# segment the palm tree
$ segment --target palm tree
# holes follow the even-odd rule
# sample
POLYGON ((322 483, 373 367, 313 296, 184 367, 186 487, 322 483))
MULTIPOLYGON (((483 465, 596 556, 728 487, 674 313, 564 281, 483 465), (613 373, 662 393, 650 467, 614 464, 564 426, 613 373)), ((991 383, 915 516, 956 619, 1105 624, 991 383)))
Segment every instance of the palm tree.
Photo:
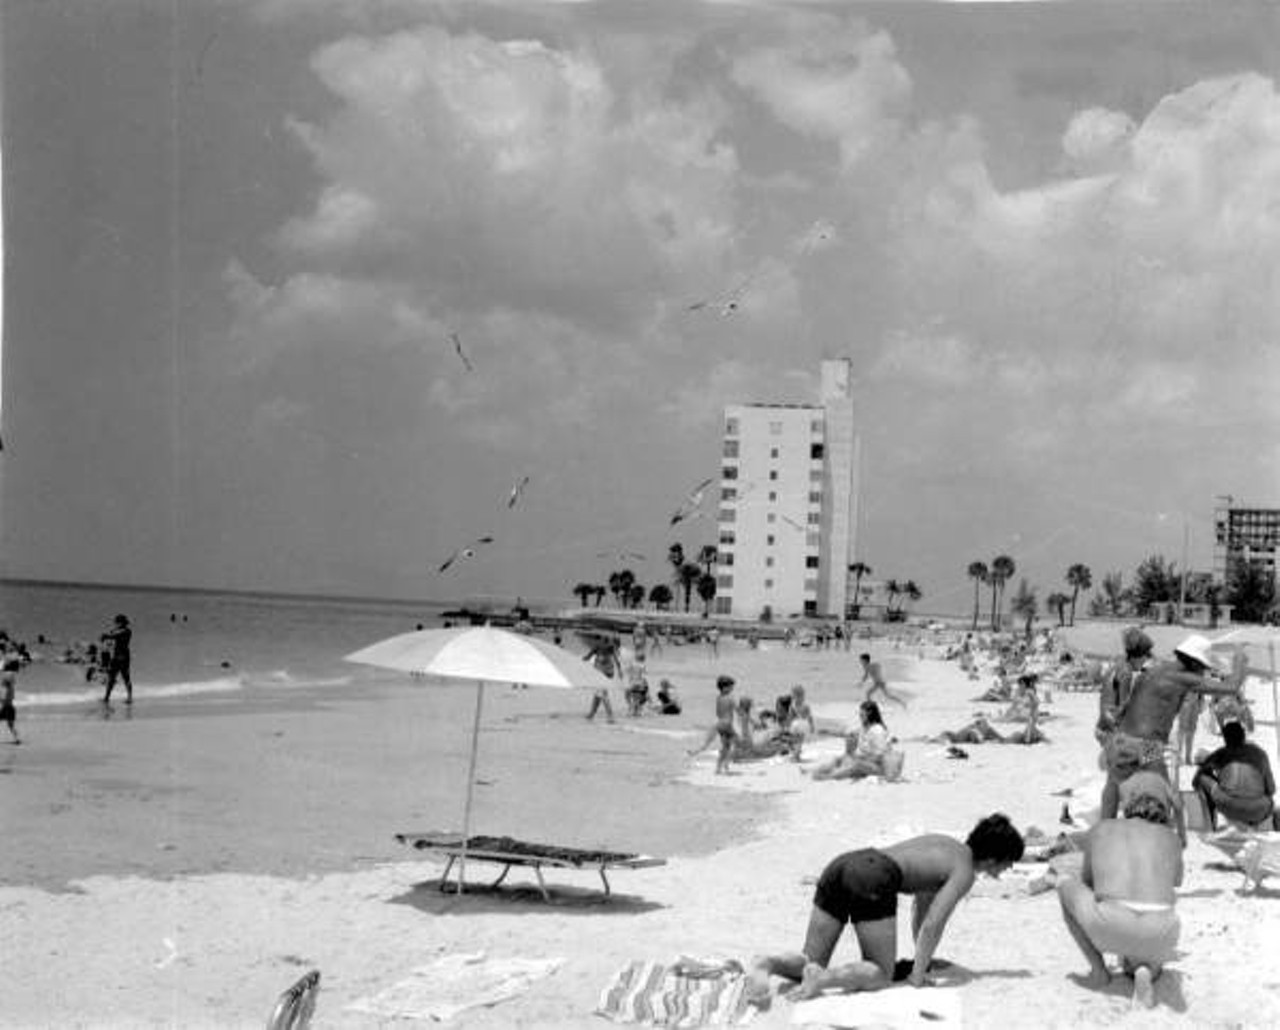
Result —
POLYGON ((988 566, 983 561, 974 561, 969 564, 967 572, 969 577, 974 580, 974 609, 972 627, 973 633, 977 630, 980 611, 979 590, 981 585, 987 583, 989 576, 988 566))
POLYGON ((638 583, 633 583, 629 588, 626 599, 629 607, 633 609, 638 609, 645 599, 645 589, 643 585, 638 583))
POLYGON ((902 589, 896 579, 890 579, 884 584, 884 588, 887 595, 886 606, 886 621, 891 621, 896 616, 896 612, 894 608, 894 600, 901 593, 902 589))
POLYGON ((673 593, 670 587, 664 583, 660 583, 651 588, 649 592, 649 601, 653 606, 659 610, 665 610, 671 604, 674 599, 673 593))
POLYGON ((913 604, 922 598, 922 592, 916 583, 912 580, 907 580, 902 588, 902 592, 908 602, 913 604))
POLYGON ((621 603, 624 608, 628 606, 630 596, 632 589, 636 582, 635 573, 628 569, 623 569, 618 574, 618 592, 621 603))
POLYGON ((1001 555, 993 559, 989 573, 992 586, 993 599, 992 618, 992 629, 996 631, 1000 630, 1002 601, 1004 588, 1004 584, 1011 578, 1016 569, 1015 561, 1007 555, 1001 555))
POLYGON ((594 586, 595 608, 600 606, 607 591, 605 586, 601 585, 594 586))
POLYGON ((1016 615, 1024 620, 1026 639, 1030 640, 1032 633, 1032 624, 1038 612, 1038 602, 1035 592, 1028 584, 1025 577, 1020 580, 1018 589, 1010 604, 1011 614, 1016 615))
POLYGON ((1045 599, 1046 608, 1057 613, 1060 626, 1066 626, 1065 615, 1065 609, 1072 601, 1071 596, 1060 592, 1052 592, 1045 599))
POLYGON ((703 617, 708 617, 710 613, 711 603, 715 598, 717 590, 717 584, 715 576, 708 572, 700 575, 697 581, 696 588, 699 597, 704 603, 703 617))
POLYGON ((594 594, 595 587, 591 584, 580 582, 572 589, 572 594, 579 598, 581 607, 587 607, 590 596, 594 594))
POLYGON ((678 583, 680 580, 680 570, 685 563, 685 557, 682 545, 678 542, 670 544, 667 557, 668 562, 673 568, 673 581, 678 583))
POLYGON ((858 561, 849 565, 848 571, 854 575, 855 579, 855 589, 851 606, 856 619, 859 608, 860 585, 863 576, 873 574, 873 569, 864 562, 858 561))
POLYGON ((702 567, 706 575, 713 575, 713 567, 717 561, 718 553, 715 545, 703 545, 699 551, 697 561, 702 567))
POLYGON ((623 592, 621 573, 617 571, 610 573, 608 580, 608 590, 615 600, 615 602, 620 602, 623 592))
POLYGON ((684 611, 688 612, 690 606, 692 591, 703 573, 701 568, 697 563, 687 562, 680 567, 678 572, 679 584, 684 596, 684 611))
POLYGON ((1072 593, 1070 599, 1071 617, 1070 621, 1074 626, 1077 598, 1080 591, 1089 589, 1092 585, 1091 570, 1084 564, 1077 563, 1071 565, 1066 572, 1066 581, 1072 588, 1072 593))

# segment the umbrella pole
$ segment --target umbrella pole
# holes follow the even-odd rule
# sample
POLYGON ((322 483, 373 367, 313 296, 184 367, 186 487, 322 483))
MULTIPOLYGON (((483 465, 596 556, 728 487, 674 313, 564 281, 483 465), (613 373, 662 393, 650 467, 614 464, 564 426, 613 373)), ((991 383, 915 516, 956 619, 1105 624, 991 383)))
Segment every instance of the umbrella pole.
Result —
POLYGON ((465 882, 465 866, 469 837, 478 743, 478 738, 481 721, 485 682, 482 680, 478 682, 468 770, 466 796, 464 814, 463 837, 460 856, 457 893, 463 893, 465 882))

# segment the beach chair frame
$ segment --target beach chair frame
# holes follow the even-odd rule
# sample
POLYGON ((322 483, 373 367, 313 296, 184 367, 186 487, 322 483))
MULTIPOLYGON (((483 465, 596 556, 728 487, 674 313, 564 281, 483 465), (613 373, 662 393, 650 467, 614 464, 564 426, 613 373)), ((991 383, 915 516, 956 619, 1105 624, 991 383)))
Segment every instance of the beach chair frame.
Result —
MULTIPOLYGON (((512 868, 517 866, 533 868, 543 900, 550 902, 551 896, 542 873, 543 867, 566 868, 594 868, 601 878, 604 897, 611 897, 611 886, 605 871, 610 868, 635 869, 666 865, 666 859, 637 854, 609 853, 535 844, 511 840, 509 848, 495 847, 482 836, 466 840, 465 859, 500 864, 504 867, 488 888, 495 889, 503 882, 512 868)), ((463 855, 463 841, 460 835, 429 831, 418 833, 397 833, 396 840, 417 850, 431 852, 448 858, 439 886, 442 892, 446 890, 453 864, 463 855)), ((465 885, 458 883, 458 891, 465 885)))

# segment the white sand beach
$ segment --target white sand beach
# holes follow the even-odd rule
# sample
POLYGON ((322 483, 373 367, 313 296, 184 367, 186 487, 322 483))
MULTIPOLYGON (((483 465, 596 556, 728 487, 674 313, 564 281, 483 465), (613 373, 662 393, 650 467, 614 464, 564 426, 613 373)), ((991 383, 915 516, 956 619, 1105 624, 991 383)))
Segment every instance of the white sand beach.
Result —
MULTIPOLYGON (((373 697, 327 696, 321 702, 248 710, 142 713, 127 723, 78 718, 31 723, 23 748, 6 748, 0 784, 6 875, 0 894, 6 972, 0 1024, 7 1027, 263 1026, 278 993, 309 968, 322 971, 315 1027, 429 1025, 425 1008, 414 1018, 371 1013, 369 1003, 439 959, 481 953, 490 960, 556 960, 503 1001, 450 1014, 447 1024, 459 1028, 609 1026, 593 1009, 614 972, 634 959, 673 961, 680 955, 747 960, 756 952, 801 945, 816 875, 837 852, 928 831, 965 833, 992 810, 1055 835, 1064 799, 1078 813, 1096 804, 1095 693, 1054 693, 1043 728, 1051 743, 1032 747, 974 746, 962 762, 919 738, 967 723, 988 680, 972 682, 951 662, 882 640, 855 642, 852 653, 725 645, 715 662, 699 647, 669 647, 651 661, 650 680, 668 675, 678 686, 687 711, 675 719, 619 714, 616 725, 583 722, 581 698, 549 691, 493 692, 480 745, 477 788, 479 830, 563 844, 646 849, 668 859, 662 867, 611 871, 612 897, 603 899, 594 871, 547 870, 551 903, 541 900, 531 871, 515 869, 497 892, 452 896, 437 890, 443 863, 407 852, 391 840, 395 831, 460 827, 463 741, 434 752, 433 705, 420 687, 390 685, 373 697), (713 675, 736 675, 739 691, 763 700, 804 682, 822 726, 835 729, 854 718, 857 651, 866 644, 911 700, 906 712, 889 705, 885 719, 907 753, 904 781, 811 782, 786 758, 741 764, 728 777, 713 776, 714 755, 684 758, 710 720, 713 675), (536 722, 582 761, 545 775, 520 747, 523 728, 536 722), (769 815, 743 840, 719 809, 759 799, 769 815), (626 773, 597 790, 603 766, 626 773)), ((980 881, 953 916, 938 953, 955 964, 944 982, 957 990, 964 1026, 1262 1027, 1280 1025, 1280 977, 1272 957, 1280 940, 1280 881, 1242 895, 1241 874, 1210 846, 1192 838, 1178 907, 1183 923, 1180 954, 1159 983, 1157 1009, 1131 1012, 1127 981, 1097 993, 1072 980, 1086 967, 1063 926, 1054 892, 1029 894, 1025 875, 980 881)), ((1271 681, 1254 676, 1248 683, 1259 720, 1257 740, 1275 756, 1271 681)), ((1110 650, 1120 626, 1078 627, 1083 647, 1110 650)), ((790 1026, 792 1003, 782 997, 751 1023, 761 1028, 790 1026)), ((834 734, 812 743, 805 765, 840 750, 834 734)), ((910 955, 905 904, 900 912, 900 954, 910 955)), ((836 960, 857 954, 850 934, 837 949, 836 960)), ((469 878, 496 875, 480 865, 469 878)))

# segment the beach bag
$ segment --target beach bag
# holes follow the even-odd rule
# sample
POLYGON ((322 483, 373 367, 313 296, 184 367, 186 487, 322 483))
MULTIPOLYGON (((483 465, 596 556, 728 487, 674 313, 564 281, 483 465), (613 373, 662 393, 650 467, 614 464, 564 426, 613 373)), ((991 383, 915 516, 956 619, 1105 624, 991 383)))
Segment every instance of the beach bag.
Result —
POLYGON ((896 744, 891 744, 889 748, 884 754, 882 760, 882 777, 887 782, 897 782, 901 780, 903 773, 905 761, 905 755, 896 744))

